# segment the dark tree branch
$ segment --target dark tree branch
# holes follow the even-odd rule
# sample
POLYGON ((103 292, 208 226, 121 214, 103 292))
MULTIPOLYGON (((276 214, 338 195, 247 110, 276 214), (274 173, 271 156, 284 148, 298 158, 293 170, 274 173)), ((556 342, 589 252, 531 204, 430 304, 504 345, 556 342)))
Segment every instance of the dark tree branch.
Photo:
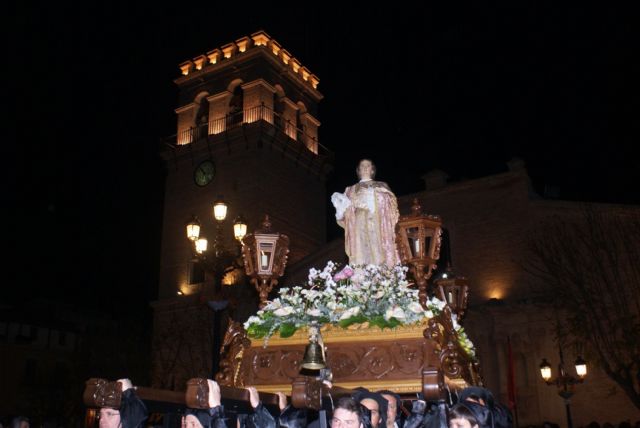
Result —
POLYGON ((537 280, 537 291, 550 299, 557 311, 566 315, 566 322, 574 344, 584 344, 587 350, 608 376, 618 384, 636 407, 640 407, 640 216, 635 212, 597 211, 586 207, 579 215, 550 218, 536 229, 544 233, 532 234, 528 240, 528 255, 523 268, 537 280))

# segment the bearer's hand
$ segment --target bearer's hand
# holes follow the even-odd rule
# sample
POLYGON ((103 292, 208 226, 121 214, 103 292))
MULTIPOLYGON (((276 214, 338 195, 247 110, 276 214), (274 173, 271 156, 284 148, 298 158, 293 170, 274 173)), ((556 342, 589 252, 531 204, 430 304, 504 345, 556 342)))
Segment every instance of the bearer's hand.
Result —
POLYGON ((209 391, 208 403, 210 408, 214 408, 221 405, 221 393, 220 388, 217 382, 208 379, 207 381, 208 385, 209 391))
POLYGON ((249 391, 250 403, 253 409, 257 408, 260 403, 259 395, 257 389, 254 387, 247 387, 246 389, 249 391))
POLYGON ((121 388, 122 392, 123 392, 129 389, 133 388, 132 382, 127 378, 122 378, 124 379, 120 379, 116 382, 118 382, 121 384, 121 388))

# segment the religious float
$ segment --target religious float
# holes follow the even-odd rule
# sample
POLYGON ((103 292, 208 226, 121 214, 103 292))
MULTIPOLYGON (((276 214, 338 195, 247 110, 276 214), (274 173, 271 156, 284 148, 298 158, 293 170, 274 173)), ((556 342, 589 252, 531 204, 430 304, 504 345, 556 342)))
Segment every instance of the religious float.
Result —
MULTIPOLYGON (((215 379, 222 385, 239 388, 251 385, 264 392, 284 391, 291 394, 295 406, 316 408, 320 407, 320 398, 328 392, 363 387, 372 390, 387 389, 406 396, 422 393, 427 400, 445 399, 449 391, 458 390, 470 385, 483 385, 476 353, 461 324, 467 304, 468 288, 465 278, 441 278, 428 282, 439 258, 442 220, 436 216, 423 214, 418 201, 414 200, 411 214, 399 217, 394 232, 400 263, 393 266, 385 264, 349 264, 341 267, 330 261, 321 269, 311 269, 306 284, 280 288, 277 297, 270 301, 263 301, 258 312, 244 323, 230 322, 221 351, 221 367, 215 379)), ((247 270, 259 291, 264 290, 266 280, 258 275, 255 267, 247 270)), ((282 267, 286 262, 286 253, 281 252, 277 260, 267 260, 282 267)), ((260 255, 247 251, 244 256, 259 261, 260 255)))

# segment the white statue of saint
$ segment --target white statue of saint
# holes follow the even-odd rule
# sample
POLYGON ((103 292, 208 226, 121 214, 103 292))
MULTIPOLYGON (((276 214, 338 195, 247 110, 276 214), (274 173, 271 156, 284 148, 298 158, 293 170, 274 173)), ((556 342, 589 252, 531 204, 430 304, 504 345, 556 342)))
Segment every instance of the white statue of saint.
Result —
POLYGON ((376 170, 372 160, 364 159, 359 162, 356 172, 360 181, 354 185, 347 187, 344 193, 337 192, 332 195, 331 200, 336 210, 336 218, 339 225, 345 229, 345 249, 351 265, 365 265, 369 264, 393 266, 400 263, 400 260, 395 242, 395 229, 399 216, 396 197, 386 183, 374 180, 376 170))

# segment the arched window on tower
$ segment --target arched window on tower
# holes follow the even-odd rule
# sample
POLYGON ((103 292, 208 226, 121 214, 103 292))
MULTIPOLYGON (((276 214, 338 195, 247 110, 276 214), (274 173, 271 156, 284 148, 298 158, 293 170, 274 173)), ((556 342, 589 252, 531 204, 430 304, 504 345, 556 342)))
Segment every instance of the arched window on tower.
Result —
POLYGON ((233 93, 229 103, 229 110, 227 124, 228 122, 229 127, 232 127, 242 123, 243 119, 243 91, 240 85, 239 85, 234 88, 233 93))

